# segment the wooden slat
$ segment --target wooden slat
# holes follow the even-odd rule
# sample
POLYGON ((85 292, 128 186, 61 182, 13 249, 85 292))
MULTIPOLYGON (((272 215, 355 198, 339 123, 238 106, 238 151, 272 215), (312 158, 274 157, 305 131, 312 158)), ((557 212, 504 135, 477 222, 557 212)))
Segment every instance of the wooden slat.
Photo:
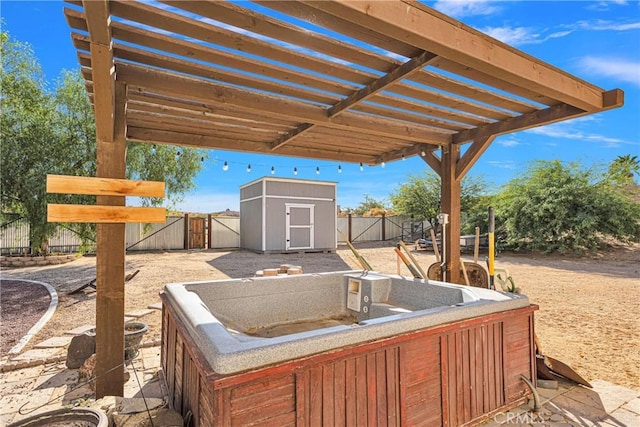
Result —
POLYGON ((71 222, 94 223, 164 223, 166 220, 166 212, 165 208, 109 206, 87 205, 48 204, 47 219, 48 222, 71 222))
POLYGON ((164 197, 165 193, 165 182, 142 181, 108 178, 69 176, 54 175, 48 174, 46 177, 46 189, 47 193, 77 194, 92 195, 121 196, 160 197, 164 197))
MULTIPOLYGON (((229 2, 210 1, 206 2, 184 2, 176 0, 163 2, 233 26, 280 40, 317 52, 387 73, 403 63, 389 56, 385 56, 320 34, 316 34, 292 25, 229 2)), ((465 101, 459 98, 450 98, 439 93, 420 90, 413 86, 401 83, 388 87, 389 91, 468 112, 498 119, 505 119, 509 115, 496 109, 465 101)), ((473 99, 480 95, 484 103, 487 95, 493 95, 492 99, 499 100, 501 109, 506 105, 520 112, 532 111, 532 107, 527 107, 520 104, 479 89, 472 89, 459 82, 455 85, 450 85, 453 93, 459 92, 460 87, 465 92, 461 95, 473 99)), ((402 77, 425 83, 431 74, 419 69, 402 77)), ((435 88, 447 90, 442 84, 452 79, 439 78, 434 82, 426 83, 435 88)))
POLYGON ((386 35, 409 43, 419 49, 424 49, 467 66, 499 77, 503 80, 518 86, 532 89, 546 96, 588 111, 597 111, 603 107, 602 90, 543 62, 527 55, 416 2, 385 2, 367 3, 356 1, 341 1, 339 2, 315 2, 310 4, 315 8, 319 9, 386 35), (457 43, 450 43, 454 38, 457 43))
POLYGON ((235 107, 264 113, 268 112, 275 117, 287 119, 295 119, 305 123, 315 123, 339 129, 366 131, 371 134, 378 134, 382 136, 399 137, 406 140, 418 142, 443 143, 448 142, 450 136, 439 133, 433 129, 416 125, 409 127, 399 121, 348 112, 337 117, 329 118, 324 108, 293 100, 259 94, 236 88, 223 86, 166 72, 156 71, 128 64, 119 64, 118 74, 130 84, 148 88, 155 93, 160 93, 192 100, 198 100, 211 103, 219 102, 226 104, 232 103, 235 107))

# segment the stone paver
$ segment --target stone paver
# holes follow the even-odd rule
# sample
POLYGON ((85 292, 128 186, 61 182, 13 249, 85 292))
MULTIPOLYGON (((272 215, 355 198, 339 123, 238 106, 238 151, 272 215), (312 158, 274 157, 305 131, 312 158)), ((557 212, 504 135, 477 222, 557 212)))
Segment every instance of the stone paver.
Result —
POLYGON ((63 350, 62 348, 44 348, 42 349, 32 349, 25 352, 16 356, 11 358, 12 361, 27 360, 46 359, 62 354, 63 350))
POLYGON ((154 312, 154 309, 148 309, 143 309, 135 310, 124 314, 127 316, 133 317, 135 318, 139 318, 151 313, 154 312))
POLYGON ((65 336, 55 337, 50 338, 35 345, 34 348, 53 348, 64 347, 68 345, 73 337, 69 335, 65 336))
POLYGON ((96 327, 93 325, 83 325, 68 331, 64 332, 65 335, 79 335, 84 333, 96 327))
POLYGON ((157 302, 159 303, 152 304, 148 306, 149 309, 160 310, 162 309, 162 302, 157 302))

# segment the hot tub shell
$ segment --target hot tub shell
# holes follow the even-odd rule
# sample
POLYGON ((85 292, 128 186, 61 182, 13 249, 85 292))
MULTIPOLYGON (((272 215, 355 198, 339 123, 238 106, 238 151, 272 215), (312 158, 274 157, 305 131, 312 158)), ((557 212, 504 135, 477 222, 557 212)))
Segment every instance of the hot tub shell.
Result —
POLYGON ((529 391, 519 375, 535 380, 535 358, 533 352, 533 313, 537 308, 525 297, 443 283, 352 271, 287 277, 243 279, 167 285, 163 294, 162 364, 174 407, 185 415, 191 413, 192 424, 200 426, 256 424, 265 425, 461 425, 479 422, 496 412, 522 403, 529 391), (341 325, 267 338, 248 335, 257 327, 332 317, 350 314, 357 323, 341 325), (358 290, 358 305, 353 294, 358 290))

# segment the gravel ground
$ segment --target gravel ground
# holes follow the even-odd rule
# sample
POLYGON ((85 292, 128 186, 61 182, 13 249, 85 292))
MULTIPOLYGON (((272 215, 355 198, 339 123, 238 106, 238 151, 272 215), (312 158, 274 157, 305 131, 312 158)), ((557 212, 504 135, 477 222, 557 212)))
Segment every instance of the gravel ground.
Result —
MULTIPOLYGON (((517 286, 541 309, 536 314, 536 330, 545 354, 567 363, 588 379, 601 379, 635 389, 640 389, 640 279, 640 245, 618 249, 595 256, 581 257, 501 254, 496 261, 496 267, 507 269, 514 278, 517 286)), ((290 254, 260 255, 245 251, 187 251, 129 254, 126 260, 126 273, 141 270, 126 286, 125 307, 126 312, 144 308, 160 301, 159 294, 164 284, 174 282, 250 277, 258 270, 277 267, 282 264, 301 265, 306 273, 344 270, 357 267, 354 256, 342 245, 336 253, 290 254)), ((58 291, 60 301, 55 315, 25 349, 45 339, 84 324, 95 324, 95 292, 66 295, 70 291, 95 278, 95 257, 84 257, 70 263, 58 266, 22 268, 2 271, 3 279, 18 278, 37 280, 49 283, 58 291)), ((357 245, 361 253, 377 271, 396 274, 397 264, 392 242, 357 245)), ((161 330, 159 310, 142 318, 150 325, 145 340, 159 338, 161 330)), ((431 252, 419 251, 414 255, 425 269, 436 260, 431 252)), ((402 265, 401 274, 409 274, 402 265)))

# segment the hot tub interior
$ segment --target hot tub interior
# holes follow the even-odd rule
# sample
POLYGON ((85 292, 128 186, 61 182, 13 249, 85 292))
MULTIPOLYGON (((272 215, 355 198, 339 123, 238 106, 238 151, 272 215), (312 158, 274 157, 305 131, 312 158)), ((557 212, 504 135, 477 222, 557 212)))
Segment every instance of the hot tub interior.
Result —
POLYGON ((186 285, 187 290, 196 294, 212 314, 232 333, 268 338, 341 325, 365 324, 368 320, 392 315, 459 305, 475 299, 459 288, 426 284, 425 282, 380 275, 345 272, 341 274, 316 274, 282 278, 263 278, 221 281, 186 285))

